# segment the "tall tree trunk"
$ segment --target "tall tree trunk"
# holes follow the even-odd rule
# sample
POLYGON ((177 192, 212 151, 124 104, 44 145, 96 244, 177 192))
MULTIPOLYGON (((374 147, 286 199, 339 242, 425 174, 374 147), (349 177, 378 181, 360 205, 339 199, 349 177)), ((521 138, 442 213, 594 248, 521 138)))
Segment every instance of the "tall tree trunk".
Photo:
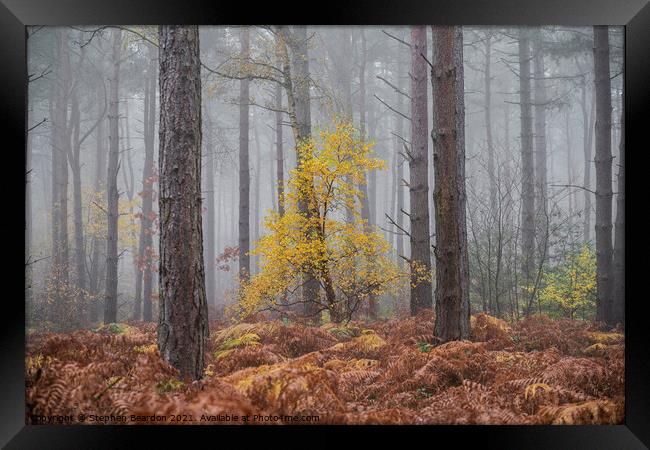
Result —
POLYGON ((410 232, 411 254, 410 258, 411 268, 411 297, 410 304, 411 314, 415 315, 419 309, 430 309, 433 302, 431 280, 431 251, 429 229, 428 175, 428 137, 427 84, 427 66, 425 58, 427 50, 426 26, 413 26, 411 30, 411 137, 412 143, 409 156, 410 179, 409 183, 410 201, 410 232))
POLYGON ((533 142, 531 93, 530 78, 530 66, 531 56, 528 30, 522 28, 519 32, 519 72, 521 125, 522 195, 521 193, 522 208, 521 231, 522 261, 521 265, 524 289, 527 294, 526 315, 531 313, 533 297, 530 293, 534 279, 535 208, 533 142))
POLYGON ((597 270, 597 320, 611 324, 612 320, 611 312, 613 285, 612 260, 612 166, 611 135, 611 111, 612 113, 608 26, 594 26, 594 56, 595 78, 596 111, 595 138, 596 147, 595 156, 596 180, 596 246, 597 270))
POLYGON ((56 42, 55 46, 56 56, 55 73, 56 89, 50 115, 52 122, 53 144, 52 171, 52 224, 52 272, 54 287, 54 321, 61 321, 64 305, 69 299, 65 298, 64 287, 68 285, 69 278, 68 257, 69 248, 68 239, 68 173, 67 154, 70 148, 70 120, 68 116, 68 108, 71 79, 70 56, 67 31, 58 31, 56 35, 56 42))
POLYGON ((462 51, 462 31, 461 27, 441 26, 432 26, 433 56, 432 83, 434 93, 433 128, 435 181, 434 196, 436 216, 436 308, 435 335, 444 342, 469 338, 470 331, 469 290, 469 274, 467 248, 465 174, 463 74, 462 51))
POLYGON ((145 224, 144 249, 145 265, 143 273, 143 321, 150 322, 153 320, 152 303, 153 279, 155 275, 153 268, 154 252, 153 235, 155 231, 153 228, 153 218, 155 214, 153 210, 154 186, 156 179, 154 175, 155 130, 156 124, 156 109, 157 79, 156 49, 153 45, 149 45, 150 58, 149 63, 150 83, 149 88, 150 90, 148 98, 149 102, 149 124, 147 128, 147 136, 145 152, 145 163, 148 167, 148 176, 146 185, 143 184, 143 213, 147 216, 145 224), (145 197, 148 197, 147 202, 144 202, 145 197))
POLYGON ((282 105, 282 88, 280 84, 276 84, 275 89, 275 106, 276 110, 275 114, 276 148, 277 185, 278 212, 280 216, 284 216, 284 165, 283 142, 283 134, 282 105))
POLYGON ((547 234, 548 224, 547 189, 547 160, 546 137, 546 105, 547 101, 543 47, 541 28, 536 34, 533 47, 535 105, 534 110, 535 123, 534 148, 535 156, 534 167, 537 215, 535 222, 537 227, 536 235, 539 241, 537 247, 538 262, 539 266, 543 265, 548 245, 548 238, 547 234))
POLYGON ((592 208, 591 175, 592 153, 595 116, 595 107, 596 105, 595 98, 592 98, 591 107, 587 110, 586 91, 586 81, 583 76, 581 87, 581 105, 583 120, 583 143, 584 165, 583 184, 584 188, 583 223, 583 239, 585 243, 589 243, 591 239, 591 222, 592 208))
POLYGON ((159 68, 161 98, 160 109, 160 153, 159 157, 160 187, 159 205, 160 217, 160 298, 158 336, 158 347, 163 358, 179 371, 183 380, 201 379, 203 375, 205 346, 209 338, 209 332, 203 261, 201 210, 201 94, 199 30, 197 26, 159 26, 159 68))
POLYGON ((206 226, 205 270, 206 272, 206 294, 208 303, 217 307, 215 288, 215 270, 216 256, 215 251, 216 247, 215 238, 215 188, 214 159, 215 149, 211 132, 213 127, 210 111, 210 102, 208 101, 205 106, 207 130, 206 129, 207 143, 205 147, 205 162, 206 172, 205 181, 206 201, 204 218, 206 226))
MULTIPOLYGON (((250 83, 249 79, 245 78, 240 81, 239 110, 239 239, 239 273, 240 279, 244 282, 248 281, 250 274, 250 179, 249 154, 249 105, 250 101, 249 94, 249 87, 250 83)), ((250 56, 250 29, 247 27, 243 27, 240 32, 240 49, 242 61, 247 62, 250 56)))
MULTIPOLYGON (((89 286, 90 292, 93 296, 93 300, 90 305, 89 317, 89 321, 93 323, 97 322, 99 317, 99 298, 101 291, 101 273, 103 272, 105 247, 106 240, 94 234, 92 240, 91 267, 90 271, 89 286)), ((95 166, 95 179, 94 192, 95 198, 99 198, 102 194, 105 187, 106 165, 105 136, 104 128, 105 122, 105 116, 102 116, 97 128, 96 141, 95 166)), ((108 99, 104 98, 105 102, 108 99)))
MULTIPOLYGON (((308 44, 307 30, 305 26, 295 26, 292 32, 285 27, 279 27, 278 31, 284 44, 290 49, 290 56, 284 58, 285 63, 283 71, 286 75, 285 83, 288 100, 289 114, 294 134, 294 141, 297 146, 311 138, 310 84, 308 44)), ((302 292, 302 300, 305 316, 315 321, 319 320, 317 307, 320 287, 314 275, 307 273, 305 277, 302 292)), ((298 208, 300 213, 309 219, 312 213, 305 201, 299 201, 298 208)), ((303 161, 301 156, 297 154, 297 165, 299 169, 303 161)), ((307 230, 308 235, 312 235, 316 230, 307 230)))
POLYGON ((617 188, 617 197, 614 240, 613 257, 613 265, 614 285, 612 315, 612 323, 619 323, 624 324, 625 320, 625 125, 625 99, 624 82, 621 102, 620 143, 619 141, 620 158, 618 165, 617 188))
POLYGON ((81 120, 77 96, 74 91, 72 95, 71 118, 71 127, 73 127, 73 135, 71 149, 68 159, 71 167, 73 182, 73 203, 74 225, 75 253, 75 260, 76 282, 78 290, 76 309, 76 320, 81 323, 85 323, 85 302, 86 276, 85 259, 86 259, 83 227, 82 206, 80 148, 81 147, 80 136, 80 126, 81 120))
MULTIPOLYGON (((25 303, 27 311, 31 311, 33 298, 33 272, 32 268, 33 262, 31 259, 33 219, 32 206, 32 152, 33 135, 26 130, 26 150, 25 154, 26 162, 25 185, 25 303)), ((28 315, 27 320, 31 319, 28 315)))
MULTIPOLYGON (((362 141, 366 141, 366 74, 367 44, 364 30, 362 28, 361 33, 361 60, 359 76, 359 97, 360 95, 359 108, 360 133, 362 141)), ((371 218, 369 191, 369 187, 367 183, 368 179, 368 175, 364 172, 364 178, 359 187, 361 194, 361 215, 364 222, 364 227, 366 232, 371 232, 374 224, 371 218)), ((368 309, 369 317, 373 320, 377 318, 378 309, 376 296, 373 294, 369 294, 368 299, 368 309)))
MULTIPOLYGON (((404 120, 401 114, 396 114, 396 134, 401 137, 395 140, 395 159, 396 163, 395 168, 396 173, 395 180, 396 182, 394 188, 397 193, 397 197, 395 219, 399 228, 404 229, 404 217, 405 197, 405 192, 403 184, 404 176, 404 165, 405 161, 401 155, 405 154, 406 145, 400 140, 404 138, 404 120)), ((397 240, 396 248, 398 264, 401 270, 404 265, 404 258, 405 254, 404 243, 404 237, 401 231, 397 229, 396 242, 397 240)), ((401 92, 405 91, 402 59, 402 52, 400 52, 397 73, 398 83, 398 87, 401 92)), ((397 107, 399 111, 403 111, 403 94, 397 93, 397 107)))
POLYGON ((489 193, 490 203, 490 211, 495 215, 497 208, 497 192, 495 174, 495 163, 494 159, 495 155, 494 145, 492 133, 491 100, 491 61, 492 35, 488 34, 484 42, 485 48, 484 85, 484 116, 486 131, 486 138, 488 158, 489 193))
POLYGON ((119 90, 120 53, 122 40, 122 31, 118 29, 112 29, 112 41, 111 72, 109 80, 109 110, 108 114, 109 128, 109 148, 107 182, 107 221, 108 225, 106 265, 105 299, 104 310, 104 323, 113 323, 117 321, 118 256, 118 229, 119 207, 119 194, 117 184, 117 180, 119 168, 119 128, 118 124, 119 116, 118 94, 119 90))
MULTIPOLYGON (((260 231, 261 201, 260 197, 261 165, 261 145, 257 121, 259 120, 259 115, 254 114, 253 132, 255 141, 255 165, 254 169, 255 175, 255 195, 254 216, 253 239, 254 242, 258 241, 260 237, 260 231)), ((258 270, 258 262, 259 260, 258 255, 253 255, 253 270, 256 274, 258 270)))

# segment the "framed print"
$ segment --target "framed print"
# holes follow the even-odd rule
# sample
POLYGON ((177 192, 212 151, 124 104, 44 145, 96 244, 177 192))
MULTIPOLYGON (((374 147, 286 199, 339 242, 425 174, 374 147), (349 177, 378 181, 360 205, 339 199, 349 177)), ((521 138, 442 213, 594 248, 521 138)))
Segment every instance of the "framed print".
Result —
POLYGON ((253 425, 256 437, 282 425, 309 433, 336 431, 431 433, 509 448, 647 448, 649 362, 642 299, 633 289, 643 278, 628 276, 630 255, 643 250, 643 233, 633 233, 632 253, 626 253, 626 231, 641 222, 626 218, 626 199, 646 190, 628 187, 639 179, 643 111, 647 112, 649 7, 644 0, 539 2, 353 2, 315 14, 264 3, 241 15, 215 2, 57 2, 1 0, 3 107, 9 163, 1 182, 12 214, 3 223, 10 258, 24 254, 24 272, 9 263, 7 282, 18 291, 7 298, 3 330, 2 443, 9 448, 110 447, 152 430, 204 433, 224 425, 253 425))

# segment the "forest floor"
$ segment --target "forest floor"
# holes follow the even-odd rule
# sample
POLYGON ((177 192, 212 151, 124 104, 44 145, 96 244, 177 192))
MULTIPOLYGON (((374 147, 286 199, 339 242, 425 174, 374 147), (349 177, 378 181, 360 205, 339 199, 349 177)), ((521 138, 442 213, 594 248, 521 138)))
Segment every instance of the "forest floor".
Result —
POLYGON ((621 333, 597 331, 593 323, 535 316, 511 325, 487 315, 472 316, 472 340, 433 346, 433 313, 426 313, 413 318, 368 323, 352 322, 344 326, 309 327, 279 322, 244 323, 227 327, 213 324, 204 380, 188 384, 177 381, 175 370, 162 360, 156 349, 155 324, 112 324, 95 331, 83 330, 67 333, 30 333, 27 339, 26 371, 27 423, 42 423, 57 415, 60 423, 153 423, 232 424, 236 423, 459 424, 620 424, 624 418, 624 339, 621 333))

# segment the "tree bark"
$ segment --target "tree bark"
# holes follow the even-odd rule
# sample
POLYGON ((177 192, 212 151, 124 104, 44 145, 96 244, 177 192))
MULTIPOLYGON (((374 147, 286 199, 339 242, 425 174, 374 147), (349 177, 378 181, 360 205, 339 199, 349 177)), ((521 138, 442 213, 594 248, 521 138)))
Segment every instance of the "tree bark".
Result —
POLYGON ((462 28, 449 26, 432 26, 433 58, 432 81, 434 96, 433 121, 434 161, 435 174, 434 200, 436 215, 435 227, 436 233, 436 309, 435 335, 444 342, 469 338, 470 331, 469 290, 469 275, 467 248, 465 174, 463 73, 462 52, 462 28))
POLYGON ((430 309, 433 303, 431 282, 429 278, 431 273, 431 251, 429 231, 428 174, 428 137, 427 84, 427 66, 425 58, 427 49, 425 26, 413 26, 411 30, 411 146, 409 158, 410 178, 409 184, 410 200, 410 232, 411 254, 410 260, 411 266, 411 295, 410 306, 411 314, 415 315, 420 309, 430 309))
POLYGON ((548 227, 547 184, 547 160, 546 137, 546 107, 547 99, 544 62, 543 50, 542 33, 540 29, 536 34, 533 48, 535 104, 534 111, 535 122, 534 147, 535 156, 534 167, 537 215, 535 222, 537 227, 536 237, 539 241, 537 246, 538 264, 543 265, 548 245, 547 231, 548 227))
POLYGON ((275 89, 275 106, 276 110, 275 114, 276 148, 277 185, 277 190, 278 212, 280 216, 284 216, 284 170, 283 137, 282 102, 282 88, 280 84, 276 84, 275 89))
POLYGON ((214 159, 215 149, 211 132, 213 125, 209 108, 210 102, 208 101, 205 106, 207 130, 206 134, 207 138, 207 144, 205 147, 205 164, 206 170, 205 181, 206 201, 204 219, 206 226, 205 270, 206 272, 206 293, 208 304, 212 304, 216 309, 217 303, 215 288, 215 266, 216 262, 215 221, 215 188, 214 159))
POLYGON ((108 114, 109 130, 109 147, 107 181, 107 214, 108 232, 107 239, 106 272, 104 315, 104 323, 113 323, 117 321, 118 255, 118 229, 119 207, 119 194, 117 184, 117 180, 119 168, 119 107, 118 103, 120 60, 120 54, 122 39, 122 30, 113 28, 112 33, 111 73, 109 80, 109 110, 108 114))
POLYGON ((199 31, 198 26, 159 26, 159 74, 161 98, 160 109, 160 154, 159 158, 160 186, 159 206, 160 216, 160 300, 158 334, 158 347, 163 358, 179 371, 183 380, 201 379, 203 375, 205 346, 209 338, 209 332, 203 261, 201 210, 201 94, 199 31))
POLYGON ((527 292, 531 289, 534 277, 535 208, 535 198, 534 189, 535 177, 533 151, 532 108, 530 78, 530 63, 531 59, 530 42, 527 29, 519 29, 519 76, 520 94, 521 128, 522 192, 521 196, 522 206, 522 220, 521 239, 522 261, 521 266, 524 288, 527 293, 526 314, 531 314, 533 295, 527 292))
POLYGON ((612 324, 612 296, 613 288, 612 253, 612 162, 611 139, 611 111, 612 113, 608 26, 594 26, 594 60, 596 107, 595 140, 596 147, 595 156, 596 178, 596 246, 597 272, 597 320, 612 324))
MULTIPOLYGON (((239 113, 239 232, 239 275, 242 282, 248 281, 250 276, 250 179, 249 154, 249 105, 250 101, 249 94, 249 88, 250 82, 248 78, 240 80, 239 113)), ((240 48, 242 61, 248 61, 250 54, 250 29, 247 27, 242 27, 240 34, 240 48)))
POLYGON ((621 130, 619 146, 620 154, 620 159, 618 163, 617 190, 617 197, 614 240, 613 259, 614 290, 613 295, 612 323, 625 323, 625 124, 625 92, 623 83, 623 88, 621 104, 621 130))
MULTIPOLYGON (((308 43, 306 26, 295 26, 292 32, 285 27, 279 27, 278 31, 284 44, 289 48, 289 55, 284 58, 284 72, 286 76, 284 82, 288 99, 289 114, 292 126, 296 146, 311 138, 310 85, 308 43)), ((318 300, 320 287, 317 280, 313 274, 305 274, 305 278, 302 291, 302 303, 304 307, 304 315, 314 321, 318 321, 318 300)), ((306 202, 299 201, 298 208, 300 213, 309 219, 312 214, 306 202)), ((303 161, 299 154, 296 161, 299 169, 303 161)), ((313 234, 317 230, 306 230, 309 235, 313 234)))

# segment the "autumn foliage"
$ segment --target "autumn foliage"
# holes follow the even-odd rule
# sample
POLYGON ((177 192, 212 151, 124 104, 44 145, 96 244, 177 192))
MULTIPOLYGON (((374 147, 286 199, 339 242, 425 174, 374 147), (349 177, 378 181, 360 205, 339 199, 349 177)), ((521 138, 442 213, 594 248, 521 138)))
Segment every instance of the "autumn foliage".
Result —
POLYGON ((433 333, 433 313, 425 312, 416 317, 372 323, 354 322, 311 327, 274 321, 211 326, 211 347, 203 380, 187 385, 177 381, 177 373, 158 356, 153 324, 115 324, 92 331, 84 330, 67 334, 37 333, 29 334, 26 361, 27 385, 27 422, 35 415, 89 414, 162 415, 191 415, 197 422, 201 415, 318 415, 318 423, 375 424, 615 424, 623 422, 624 400, 624 347, 622 334, 599 332, 588 322, 534 316, 512 325, 483 313, 472 318, 472 340, 437 344, 433 333))

